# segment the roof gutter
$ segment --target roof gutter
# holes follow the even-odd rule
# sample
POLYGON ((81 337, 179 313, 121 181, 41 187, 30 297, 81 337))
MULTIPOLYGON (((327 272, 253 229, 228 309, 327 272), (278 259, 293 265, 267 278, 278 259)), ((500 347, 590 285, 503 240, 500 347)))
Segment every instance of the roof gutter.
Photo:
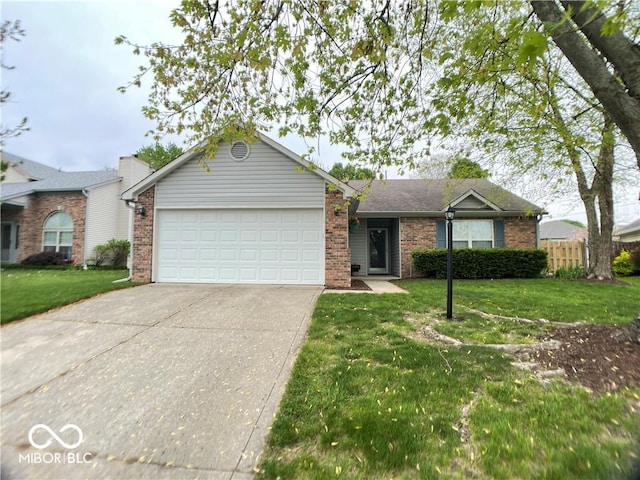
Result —
MULTIPOLYGON (((519 211, 468 210, 456 210, 456 218, 494 218, 509 217, 538 216, 547 212, 535 211, 530 215, 526 215, 525 212, 519 211)), ((440 210, 438 211, 377 211, 373 212, 362 211, 358 211, 357 215, 362 218, 376 218, 399 217, 431 217, 433 218, 444 217, 444 211, 440 210)))

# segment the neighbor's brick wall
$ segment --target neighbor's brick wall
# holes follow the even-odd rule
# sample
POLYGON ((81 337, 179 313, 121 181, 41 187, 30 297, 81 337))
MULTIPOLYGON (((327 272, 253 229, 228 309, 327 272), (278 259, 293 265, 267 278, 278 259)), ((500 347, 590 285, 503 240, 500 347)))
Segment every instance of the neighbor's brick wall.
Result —
POLYGON ((72 259, 75 264, 82 264, 84 259, 85 222, 86 214, 86 196, 81 192, 48 192, 44 193, 35 193, 29 196, 29 201, 22 214, 19 225, 19 233, 17 258, 18 262, 33 254, 41 252, 43 248, 43 228, 46 218, 51 214, 59 211, 67 213, 72 217, 74 225, 72 247, 72 259))
POLYGON ((351 286, 350 249, 348 243, 348 208, 341 192, 326 192, 325 197, 325 285, 330 288, 347 288, 351 286), (338 204, 341 208, 337 216, 335 213, 335 208, 338 204))
POLYGON ((400 221, 401 262, 401 278, 409 278, 422 276, 412 266, 413 262, 411 252, 417 249, 437 248, 437 239, 436 218, 402 217, 400 221))
POLYGON ((136 213, 134 215, 134 227, 132 251, 132 280, 136 282, 151 282, 152 276, 153 240, 154 218, 155 185, 139 195, 136 204, 136 209, 143 205, 146 211, 146 216, 142 217, 136 213))
POLYGON ((534 217, 508 217, 504 219, 505 241, 505 246, 509 248, 537 248, 537 219, 534 217))

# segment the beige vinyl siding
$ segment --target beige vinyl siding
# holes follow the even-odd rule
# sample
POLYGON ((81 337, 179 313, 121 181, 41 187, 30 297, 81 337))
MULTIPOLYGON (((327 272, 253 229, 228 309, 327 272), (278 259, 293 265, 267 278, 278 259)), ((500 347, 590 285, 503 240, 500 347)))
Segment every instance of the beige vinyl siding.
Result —
POLYGON ((491 209, 488 206, 475 197, 470 195, 466 198, 460 202, 455 205, 455 209, 464 210, 491 209))
POLYGON ((349 233, 349 244, 351 251, 351 264, 359 264, 361 267, 359 272, 354 272, 353 276, 366 276, 368 263, 367 256, 367 218, 364 219, 360 219, 360 223, 358 229, 349 233))
POLYGON ((10 165, 4 175, 4 179, 3 179, 2 183, 22 183, 30 181, 26 176, 21 173, 12 166, 10 165))
MULTIPOLYGON (((150 174, 150 169, 148 164, 137 158, 132 156, 121 157, 119 163, 118 174, 122 179, 120 186, 120 193, 125 191, 145 178, 150 174)), ((131 218, 131 209, 127 207, 125 202, 121 200, 118 206, 118 215, 116 237, 118 239, 128 239, 130 234, 131 218)))
POLYGON ((198 208, 294 208, 323 207, 325 186, 324 180, 312 172, 300 171, 299 165, 276 150, 263 143, 250 144, 250 154, 245 160, 237 161, 230 156, 229 145, 222 143, 219 148, 215 159, 208 160, 209 172, 194 158, 158 182, 156 189, 155 206, 159 208, 193 207, 198 208))
POLYGON ((95 246, 106 243, 113 238, 116 231, 116 226, 118 222, 118 207, 121 202, 120 197, 120 182, 114 182, 102 186, 93 188, 88 192, 87 207, 87 213, 85 231, 86 242, 84 251, 85 261, 94 256, 93 250, 95 246))

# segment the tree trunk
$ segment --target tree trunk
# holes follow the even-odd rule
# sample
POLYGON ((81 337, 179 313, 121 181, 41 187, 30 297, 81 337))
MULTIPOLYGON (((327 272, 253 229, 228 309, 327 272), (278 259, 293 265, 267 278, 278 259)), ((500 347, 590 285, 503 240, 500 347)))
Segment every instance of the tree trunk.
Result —
MULTIPOLYGON (((591 203, 597 200, 599 215, 599 221, 595 219, 595 231, 589 230, 589 245, 590 261, 589 270, 590 276, 600 279, 613 279, 611 256, 612 250, 612 237, 614 218, 613 187, 612 189, 615 141, 613 132, 615 127, 611 117, 604 112, 604 122, 602 130, 602 136, 600 149, 596 166, 596 171, 590 192, 591 203)), ((594 216, 596 207, 592 206, 594 216)))
MULTIPOLYGON (((634 90, 634 83, 639 76, 640 64, 636 60, 638 46, 632 43, 620 32, 613 36, 596 35, 593 29, 588 27, 589 23, 583 24, 585 32, 580 32, 578 26, 563 15, 563 10, 555 0, 531 0, 530 3, 536 15, 545 25, 553 40, 588 85, 629 142, 636 155, 637 163, 640 169, 640 93, 634 90), (623 81, 630 81, 632 85, 623 85, 609 69, 593 44, 587 43, 583 34, 588 38, 596 38, 602 52, 619 73, 623 81), (618 52, 620 45, 630 45, 629 50, 618 52), (619 61, 622 57, 632 61, 619 61), (617 52, 612 56, 611 51, 617 52)), ((583 12, 577 15, 579 21, 583 12)))
POLYGON ((576 178, 579 193, 584 205, 587 218, 589 257, 589 265, 588 272, 590 278, 607 279, 613 279, 611 260, 611 250, 614 210, 612 186, 615 146, 614 130, 615 126, 611 116, 606 111, 602 113, 603 117, 600 146, 593 180, 590 186, 581 161, 580 154, 573 140, 565 122, 557 97, 552 86, 550 86, 550 105, 554 115, 558 133, 565 147, 576 178))

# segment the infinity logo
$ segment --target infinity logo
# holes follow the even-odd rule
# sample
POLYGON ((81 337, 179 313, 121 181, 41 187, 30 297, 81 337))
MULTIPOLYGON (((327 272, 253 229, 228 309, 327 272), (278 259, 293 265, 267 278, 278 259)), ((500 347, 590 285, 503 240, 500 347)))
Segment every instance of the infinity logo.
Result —
POLYGON ((34 432, 40 429, 44 430, 50 434, 61 446, 67 449, 75 449, 83 442, 83 432, 76 424, 69 424, 65 425, 58 431, 61 433, 70 429, 75 430, 78 434, 78 441, 72 444, 69 444, 64 441, 48 426, 44 424, 36 424, 29 430, 28 437, 30 444, 37 449, 43 449, 49 447, 52 442, 52 438, 48 439, 45 443, 41 444, 36 443, 33 438, 34 432))

